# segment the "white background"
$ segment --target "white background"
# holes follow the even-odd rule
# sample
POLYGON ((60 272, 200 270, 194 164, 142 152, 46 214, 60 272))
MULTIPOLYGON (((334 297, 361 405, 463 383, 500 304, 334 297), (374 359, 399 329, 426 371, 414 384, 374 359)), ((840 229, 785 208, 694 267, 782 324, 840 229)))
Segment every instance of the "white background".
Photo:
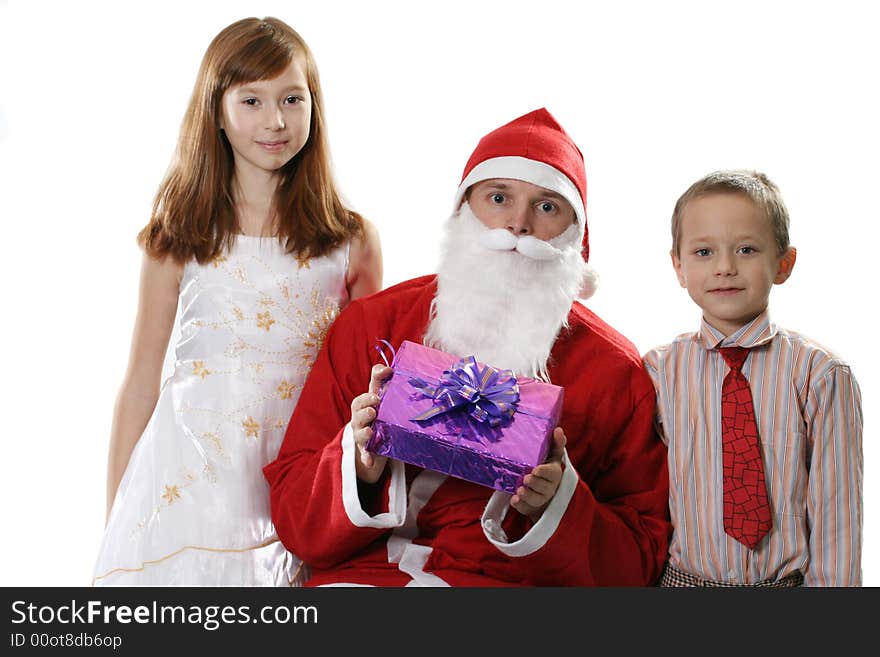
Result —
POLYGON ((865 488, 864 584, 880 586, 880 525, 876 404, 879 383, 875 342, 878 257, 875 245, 880 146, 877 65, 880 60, 876 11, 870 2, 581 2, 531 1, 418 3, 305 1, 257 2, 0 2, 0 281, 2 285, 2 445, 0 475, 3 532, 0 585, 88 585, 103 526, 106 456, 113 403, 126 363, 135 309, 139 256, 134 237, 148 218, 153 195, 168 165, 202 54, 215 33, 241 17, 274 15, 291 24, 310 44, 320 69, 337 178, 348 202, 378 226, 384 248, 387 285, 434 270, 441 224, 447 215, 465 162, 482 134, 534 108, 546 106, 580 145, 586 159, 592 262, 602 276, 602 286, 589 305, 633 341, 641 352, 698 326, 700 312, 678 286, 669 262, 669 218, 675 199, 693 180, 716 168, 750 167, 764 171, 780 185, 792 216, 791 236, 800 256, 792 279, 772 293, 774 319, 833 348, 850 363, 861 385, 865 415, 865 488))

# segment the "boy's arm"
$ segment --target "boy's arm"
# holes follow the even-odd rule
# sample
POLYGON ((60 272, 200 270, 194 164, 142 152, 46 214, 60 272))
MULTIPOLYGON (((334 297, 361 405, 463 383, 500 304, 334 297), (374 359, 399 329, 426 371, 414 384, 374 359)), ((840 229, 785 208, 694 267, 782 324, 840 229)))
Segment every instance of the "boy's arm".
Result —
POLYGON ((863 474, 861 397, 858 385, 847 366, 835 365, 812 385, 808 394, 805 412, 809 456, 807 513, 809 530, 809 564, 803 578, 806 586, 861 586, 862 506, 862 488, 863 474))
POLYGON ((666 434, 662 419, 663 415, 661 406, 663 399, 661 392, 660 362, 661 354, 658 349, 652 349, 643 356, 643 365, 645 370, 649 376, 656 392, 656 411, 654 424, 654 428, 662 442, 668 446, 669 442, 669 438, 666 434))

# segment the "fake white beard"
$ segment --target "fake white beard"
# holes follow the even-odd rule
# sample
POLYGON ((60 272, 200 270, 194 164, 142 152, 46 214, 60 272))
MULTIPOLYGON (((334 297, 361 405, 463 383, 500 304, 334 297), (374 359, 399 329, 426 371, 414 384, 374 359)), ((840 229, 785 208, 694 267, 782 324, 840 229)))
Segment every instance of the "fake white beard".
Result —
POLYGON ((482 224, 465 202, 459 211, 447 220, 438 273, 438 290, 431 307, 431 319, 424 341, 426 345, 463 357, 473 355, 477 360, 497 368, 511 369, 519 374, 548 381, 547 361, 556 338, 566 323, 572 302, 577 298, 588 269, 580 254, 581 227, 573 225, 557 237, 545 242, 529 236, 518 238, 506 230, 491 230, 482 224))

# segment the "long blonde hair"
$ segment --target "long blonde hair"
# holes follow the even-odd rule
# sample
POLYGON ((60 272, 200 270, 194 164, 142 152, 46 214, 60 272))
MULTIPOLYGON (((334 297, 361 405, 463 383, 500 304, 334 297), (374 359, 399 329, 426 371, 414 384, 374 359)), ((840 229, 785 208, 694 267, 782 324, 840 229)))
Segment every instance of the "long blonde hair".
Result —
POLYGON ((225 28, 213 40, 205 53, 182 125, 174 160, 156 195, 149 223, 139 232, 138 241, 148 254, 159 259, 169 254, 180 263, 194 257, 200 264, 209 261, 231 246, 239 229, 232 194, 234 164, 231 146, 219 126, 222 97, 231 86, 277 77, 295 59, 304 64, 312 105, 309 137, 300 151, 279 170, 279 181, 273 201, 278 236, 285 241, 286 250, 302 258, 317 257, 325 254, 344 241, 363 234, 363 219, 343 205, 333 181, 323 115, 323 99, 317 69, 308 46, 292 28, 274 17, 242 19, 225 28))

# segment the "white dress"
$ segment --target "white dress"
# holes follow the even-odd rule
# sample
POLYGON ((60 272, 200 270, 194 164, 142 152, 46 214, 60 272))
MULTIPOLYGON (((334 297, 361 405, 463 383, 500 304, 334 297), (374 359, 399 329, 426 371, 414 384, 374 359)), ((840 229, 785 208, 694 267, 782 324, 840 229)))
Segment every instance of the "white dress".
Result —
POLYGON ((115 498, 94 572, 94 585, 289 586, 302 582, 301 562, 279 542, 270 518, 268 488, 261 468, 275 458, 303 384, 329 326, 347 300, 345 277, 348 261, 348 243, 325 256, 301 262, 285 252, 278 239, 238 236, 230 252, 206 264, 187 263, 182 278, 178 313, 180 333, 173 373, 164 381, 155 410, 133 452, 115 498))

